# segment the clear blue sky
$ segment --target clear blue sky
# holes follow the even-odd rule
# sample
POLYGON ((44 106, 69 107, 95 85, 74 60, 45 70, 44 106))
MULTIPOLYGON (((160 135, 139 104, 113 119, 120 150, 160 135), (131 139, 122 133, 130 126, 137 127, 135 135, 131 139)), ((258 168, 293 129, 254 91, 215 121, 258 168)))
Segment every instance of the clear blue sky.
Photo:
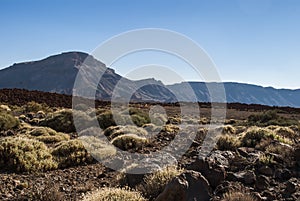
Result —
MULTIPOLYGON (((223 81, 235 81, 279 88, 300 88, 300 1, 296 0, 187 0, 53 0, 45 1, 35 0, 0 0, 0 20, 1 26, 0 49, 0 68, 6 67, 18 62, 40 59, 50 55, 68 51, 79 51, 90 52, 105 40, 119 33, 133 29, 154 27, 168 29, 184 34, 197 42, 212 58, 216 64, 221 77, 223 81)), ((184 78, 194 80, 192 74, 186 74, 184 78)), ((116 71, 124 74, 121 68, 116 71)))

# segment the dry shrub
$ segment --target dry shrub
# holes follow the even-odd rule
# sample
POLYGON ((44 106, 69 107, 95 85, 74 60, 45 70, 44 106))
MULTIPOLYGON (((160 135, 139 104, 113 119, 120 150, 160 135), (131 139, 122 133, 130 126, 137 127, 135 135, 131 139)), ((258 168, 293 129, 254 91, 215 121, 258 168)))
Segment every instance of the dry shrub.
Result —
POLYGON ((78 139, 77 139, 72 140, 59 142, 52 151, 52 156, 53 154, 54 158, 58 163, 61 168, 69 167, 84 164, 89 163, 93 161, 93 159, 89 153, 86 150, 82 142, 78 139))
POLYGON ((168 124, 163 127, 163 131, 167 132, 168 133, 177 133, 179 130, 179 126, 172 124, 168 124))
POLYGON ((241 141, 243 146, 251 147, 255 147, 257 145, 263 140, 270 139, 274 139, 276 138, 276 134, 271 130, 264 128, 254 127, 250 127, 245 133, 242 137, 241 141))
POLYGON ((103 129, 105 129, 112 126, 116 126, 118 122, 119 125, 125 125, 126 123, 126 119, 121 115, 117 113, 118 114, 114 114, 110 111, 106 111, 102 113, 100 113, 97 117, 97 119, 99 123, 99 126, 103 129))
POLYGON ((54 130, 50 128, 46 127, 34 127, 29 133, 30 136, 34 136, 35 138, 36 139, 45 143, 55 143, 67 140, 71 139, 69 138, 71 137, 67 134, 61 133, 62 132, 57 132, 54 130))
POLYGON ((153 199, 157 197, 163 191, 166 186, 171 180, 177 176, 178 176, 183 173, 184 170, 182 169, 178 169, 177 167, 173 166, 169 166, 160 171, 157 171, 151 174, 146 176, 144 179, 144 183, 143 185, 139 187, 143 193, 147 198, 153 199))
POLYGON ((152 133, 152 132, 157 133, 161 131, 162 130, 162 126, 158 126, 154 124, 150 123, 149 124, 145 124, 142 126, 147 132, 152 133))
POLYGON ((115 156, 117 151, 116 152, 116 148, 110 143, 99 137, 95 136, 80 136, 79 138, 86 149, 95 159, 100 160, 105 159, 109 157, 115 156))
POLYGON ((68 109, 65 110, 61 110, 53 113, 49 115, 43 120, 40 123, 41 126, 44 126, 49 127, 59 132, 69 133, 73 132, 77 132, 73 121, 73 112, 76 119, 76 126, 79 128, 87 128, 92 125, 92 118, 85 113, 80 111, 73 111, 68 109))
POLYGON ((149 142, 149 140, 147 138, 138 136, 134 134, 125 134, 117 137, 112 140, 111 143, 122 150, 136 149, 140 149, 144 146, 146 146, 149 142))
POLYGON ((57 168, 57 164, 52 160, 52 156, 49 151, 45 144, 41 142, 36 140, 18 137, 8 137, 0 139, 0 166, 4 168, 8 168, 9 170, 13 170, 18 172, 22 172, 26 171, 27 172, 38 171, 49 170, 57 168))
POLYGON ((296 134, 295 133, 291 128, 287 127, 279 127, 275 129, 275 133, 280 136, 287 138, 293 139, 294 138, 296 134))
POLYGON ((235 134, 236 133, 236 129, 231 125, 225 125, 221 128, 222 130, 222 134, 235 134))
POLYGON ((231 135, 225 134, 227 135, 221 135, 218 140, 217 143, 217 147, 218 149, 223 151, 228 150, 232 150, 232 151, 236 149, 236 148, 240 146, 240 143, 238 139, 237 138, 237 137, 231 135))
POLYGON ((3 131, 11 129, 16 128, 19 126, 19 122, 18 119, 16 119, 13 115, 8 112, 4 111, 0 111, 0 131, 3 131))
POLYGON ((127 188, 102 188, 98 190, 97 190, 86 195, 83 199, 83 201, 146 201, 146 199, 139 193, 141 192, 131 190, 127 188))
POLYGON ((221 201, 257 201, 257 199, 248 192, 247 191, 233 190, 234 191, 230 191, 224 194, 223 197, 221 201))
POLYGON ((148 134, 148 132, 144 129, 140 127, 134 126, 128 125, 130 126, 113 126, 108 128, 104 130, 104 135, 108 137, 111 140, 121 135, 128 134, 134 134, 141 137, 149 135, 148 134))

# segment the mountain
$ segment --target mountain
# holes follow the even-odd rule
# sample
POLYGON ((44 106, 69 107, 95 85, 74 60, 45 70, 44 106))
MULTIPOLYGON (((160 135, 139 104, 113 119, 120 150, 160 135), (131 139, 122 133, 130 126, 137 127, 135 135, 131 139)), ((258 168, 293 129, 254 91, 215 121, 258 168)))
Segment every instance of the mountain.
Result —
POLYGON ((228 82, 222 83, 215 83, 193 82, 183 83, 175 84, 167 86, 174 94, 178 99, 186 101, 190 101, 194 100, 184 91, 182 86, 187 84, 191 87, 197 98, 198 102, 210 102, 210 95, 208 89, 209 87, 213 88, 215 87, 217 88, 223 85, 225 90, 226 98, 226 102, 231 103, 237 103, 256 104, 274 106, 281 106, 300 107, 300 90, 281 89, 277 89, 270 87, 264 87, 255 85, 239 83, 228 82))
MULTIPOLYGON (((69 95, 73 93, 75 79, 79 72, 81 72, 81 83, 80 87, 75 87, 77 93, 87 93, 89 88, 97 90, 96 97, 103 100, 110 100, 112 96, 116 94, 117 100, 122 100, 126 97, 133 101, 152 101, 165 102, 188 101, 211 102, 211 97, 208 88, 212 89, 224 86, 226 94, 226 100, 223 96, 218 98, 219 102, 257 104, 276 106, 281 106, 300 107, 300 90, 278 89, 270 87, 263 87, 255 85, 228 82, 224 83, 185 82, 165 86, 163 83, 154 79, 147 79, 136 81, 129 80, 119 75, 112 69, 105 67, 107 66, 86 53, 78 52, 69 52, 51 56, 42 60, 15 64, 7 68, 0 70, 0 88, 16 88, 49 92, 54 92, 69 95), (103 75, 98 83, 98 74, 103 75), (120 94, 116 93, 116 89, 120 89, 120 94)), ((92 96, 96 94, 87 94, 87 96, 92 96)))
POLYGON ((79 52, 68 52, 57 55, 51 56, 40 61, 26 62, 13 65, 0 71, 0 88, 17 88, 31 90, 35 90, 47 92, 53 92, 71 95, 72 94, 75 80, 80 68, 84 68, 81 79, 83 83, 81 83, 82 88, 77 87, 76 89, 78 93, 84 92, 89 88, 97 88, 97 92, 96 97, 100 99, 107 100, 111 98, 116 85, 121 79, 122 81, 121 91, 135 101, 151 101, 170 102, 176 100, 173 94, 164 87, 150 84, 139 89, 139 83, 124 78, 116 73, 113 69, 109 68, 104 64, 85 53, 79 52), (102 75, 101 80, 99 84, 96 76, 101 73, 102 75), (132 91, 136 92, 132 94, 127 94, 132 91))

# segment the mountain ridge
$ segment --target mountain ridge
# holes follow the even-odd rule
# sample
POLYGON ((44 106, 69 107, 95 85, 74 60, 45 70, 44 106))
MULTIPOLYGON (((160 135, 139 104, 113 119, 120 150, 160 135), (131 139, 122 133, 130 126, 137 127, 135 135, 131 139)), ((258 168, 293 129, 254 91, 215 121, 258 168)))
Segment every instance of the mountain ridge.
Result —
POLYGON ((211 102, 211 96, 208 90, 209 87, 224 87, 226 94, 226 99, 220 99, 220 102, 254 104, 259 104, 273 106, 281 106, 300 107, 300 89, 277 89, 273 87, 265 87, 253 84, 230 82, 194 82, 196 81, 176 83, 171 85, 165 85, 159 80, 152 78, 134 81, 127 79, 116 73, 113 69, 109 68, 103 63, 92 57, 87 53, 72 51, 50 56, 37 61, 31 61, 16 63, 9 67, 0 70, 0 88, 15 88, 59 93, 68 95, 72 94, 76 77, 82 64, 97 68, 102 75, 101 81, 96 83, 97 79, 92 71, 84 73, 84 86, 89 87, 96 87, 97 91, 96 98, 104 100, 110 100, 119 81, 122 80, 123 83, 121 87, 124 93, 118 97, 121 101, 123 95, 128 96, 135 101, 168 102, 186 101, 191 102, 211 102), (91 86, 90 80, 95 81, 94 86, 91 86), (128 93, 131 91, 136 91, 132 94, 128 93), (188 88, 192 89, 192 91, 186 89, 188 88), (195 97, 191 96, 195 93, 195 97))

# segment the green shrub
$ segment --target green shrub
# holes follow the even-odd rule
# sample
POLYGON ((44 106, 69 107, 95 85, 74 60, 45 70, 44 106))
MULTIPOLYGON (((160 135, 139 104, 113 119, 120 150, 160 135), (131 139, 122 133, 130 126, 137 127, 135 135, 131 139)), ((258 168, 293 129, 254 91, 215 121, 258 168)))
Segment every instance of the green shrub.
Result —
POLYGON ((168 120, 167 116, 159 113, 154 113, 153 115, 152 113, 151 119, 151 123, 158 126, 162 126, 166 124, 168 120))
POLYGON ((240 142, 239 141, 235 136, 229 135, 225 134, 227 135, 221 135, 218 140, 217 143, 217 147, 218 149, 223 151, 228 150, 232 150, 232 151, 236 149, 236 148, 240 146, 240 142))
POLYGON ((242 137, 241 142, 242 142, 242 146, 254 147, 265 141, 264 146, 267 146, 266 142, 269 143, 273 140, 287 144, 292 144, 292 142, 290 139, 282 137, 278 135, 272 130, 266 128, 254 127, 250 127, 242 137))
POLYGON ((143 137, 143 136, 147 136, 148 132, 144 129, 139 127, 128 125, 130 126, 113 126, 108 128, 104 130, 104 135, 108 137, 111 140, 121 135, 128 134, 135 134, 135 135, 143 137))
POLYGON ((48 149, 45 144, 41 142, 36 140, 18 137, 9 137, 0 139, 0 167, 5 168, 19 172, 25 172, 49 170, 57 168, 57 163, 54 162, 50 153, 48 149))
POLYGON ((126 125, 126 121, 125 117, 124 117, 119 114, 118 113, 113 115, 114 114, 110 111, 105 111, 107 112, 100 113, 97 117, 98 123, 99 121, 99 126, 103 129, 105 129, 112 126, 116 126, 118 122, 118 125, 126 125))
POLYGON ((249 116, 248 119, 248 125, 253 126, 265 126, 274 125, 285 126, 298 125, 298 121, 293 119, 289 119, 282 116, 279 116, 275 110, 271 110, 273 111, 268 111, 258 114, 254 114, 249 116))
POLYGON ((90 193, 86 195, 83 199, 83 201, 146 201, 146 199, 142 197, 142 196, 138 191, 134 191, 130 190, 127 188, 103 188, 96 191, 90 193))
POLYGON ((130 108, 129 111, 129 115, 130 115, 132 120, 135 125, 140 126, 140 127, 144 125, 144 124, 151 123, 151 120, 148 114, 142 110, 140 109, 134 108, 130 108))
POLYGON ((52 156, 53 154, 54 158, 58 163, 61 168, 69 167, 84 164, 89 163, 93 161, 93 159, 89 153, 86 150, 82 142, 78 139, 77 139, 72 140, 59 142, 52 151, 52 156))
POLYGON ((40 122, 40 125, 43 126, 49 127, 59 132, 69 133, 73 132, 77 132, 73 121, 73 111, 76 118, 76 124, 77 128, 87 128, 92 125, 92 118, 83 112, 79 111, 65 110, 61 110, 56 112, 55 112, 46 117, 45 119, 40 122))
POLYGON ((51 109, 47 106, 49 105, 43 104, 45 103, 41 104, 33 101, 31 101, 29 102, 23 106, 22 105, 23 112, 27 113, 29 112, 33 112, 35 113, 39 111, 48 111, 51 109))
POLYGON ((273 131, 265 128, 254 127, 250 127, 242 137, 241 142, 242 142, 242 146, 253 147, 254 147, 259 144, 262 140, 271 139, 275 139, 276 135, 273 131))
POLYGON ((4 111, 0 111, 0 131, 3 131, 15 128, 19 126, 19 122, 18 119, 17 119, 9 113, 4 111))
POLYGON ((69 138, 71 137, 67 134, 62 133, 60 132, 58 133, 54 130, 50 128, 46 127, 34 127, 29 133, 29 135, 36 137, 34 138, 45 143, 55 143, 67 140, 71 139, 69 138))
POLYGON ((96 159, 98 160, 102 160, 116 155, 116 148, 110 143, 99 137, 95 136, 80 136, 79 138, 87 151, 96 159))
POLYGON ((112 140, 111 143, 122 150, 137 149, 139 149, 148 144, 148 139, 144 137, 140 137, 134 134, 125 134, 117 137, 112 140))
POLYGON ((295 133, 291 128, 287 127, 280 127, 275 129, 275 133, 280 136, 292 139, 294 138, 296 134, 295 133))
POLYGON ((167 184, 174 178, 182 173, 183 173, 184 170, 182 169, 178 169, 177 167, 173 166, 169 166, 160 171, 157 171, 149 175, 147 175, 144 179, 144 185, 139 187, 143 193, 147 198, 153 199, 157 197, 164 189, 167 184))

